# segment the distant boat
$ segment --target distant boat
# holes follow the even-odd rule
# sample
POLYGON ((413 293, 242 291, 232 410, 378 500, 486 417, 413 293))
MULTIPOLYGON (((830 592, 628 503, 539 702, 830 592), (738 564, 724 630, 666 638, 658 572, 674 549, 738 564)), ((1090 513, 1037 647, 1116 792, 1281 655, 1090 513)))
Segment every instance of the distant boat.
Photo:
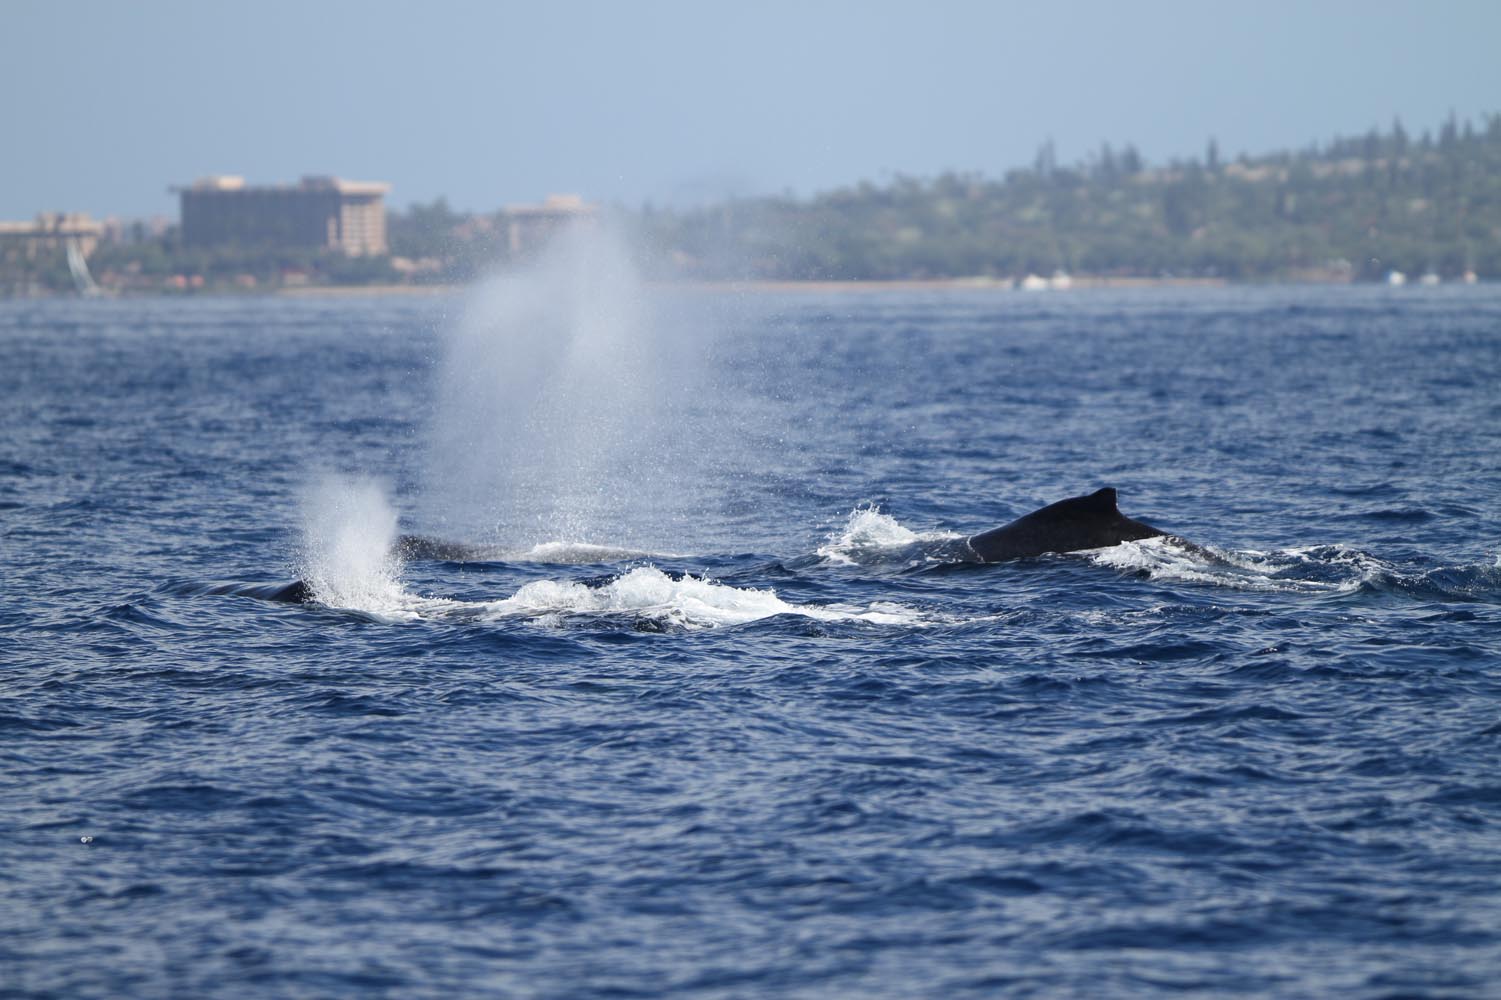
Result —
POLYGON ((1472 285, 1478 283, 1478 274, 1473 270, 1468 270, 1463 273, 1462 279, 1463 283, 1472 285))
POLYGON ((1420 284, 1426 286, 1434 286, 1440 284, 1441 279, 1438 274, 1432 271, 1427 271, 1419 279, 1420 284))
POLYGON ((1054 290, 1066 290, 1072 288, 1073 280, 1070 275, 1060 269, 1055 271, 1047 286, 1054 290))
POLYGON ((1387 273, 1386 280, 1387 284, 1391 286, 1401 286, 1406 284, 1408 278, 1402 271, 1392 270, 1387 273))
POLYGON ((1039 291, 1048 290, 1051 286, 1050 281, 1035 274, 1028 274, 1019 284, 1019 288, 1025 291, 1039 291))

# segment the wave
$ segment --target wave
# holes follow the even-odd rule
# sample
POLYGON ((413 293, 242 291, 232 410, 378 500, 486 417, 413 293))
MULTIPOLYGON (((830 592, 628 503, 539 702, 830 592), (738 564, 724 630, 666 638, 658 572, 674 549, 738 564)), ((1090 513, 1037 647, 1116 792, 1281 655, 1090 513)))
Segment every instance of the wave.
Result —
POLYGON ((385 622, 438 621, 500 621, 510 619, 533 619, 545 625, 560 626, 573 617, 623 617, 686 630, 741 625, 785 614, 829 622, 841 621, 913 627, 933 624, 920 610, 884 600, 863 606, 842 604, 806 605, 784 601, 772 589, 738 588, 691 575, 671 575, 653 566, 643 566, 598 583, 561 580, 539 580, 524 585, 509 597, 492 601, 466 601, 355 587, 341 593, 359 595, 355 602, 336 602, 319 595, 320 603, 385 622))
POLYGON ((1124 543, 1110 548, 1080 553, 1097 564, 1159 580, 1209 584, 1233 589, 1274 592, 1348 594, 1396 594, 1423 600, 1501 602, 1501 562, 1466 564, 1423 569, 1405 568, 1363 550, 1343 545, 1323 545, 1266 552, 1255 550, 1236 551, 1188 544, 1167 536, 1124 543))
POLYGON ((511 561, 555 565, 580 565, 634 561, 649 559, 681 559, 690 558, 688 554, 661 552, 589 543, 555 541, 536 544, 527 550, 512 552, 511 561))
POLYGON ((689 557, 683 554, 652 551, 641 549, 582 542, 554 541, 540 543, 524 548, 493 544, 455 542, 422 535, 401 535, 396 542, 396 553, 405 560, 423 560, 464 563, 474 562, 525 563, 560 565, 581 565, 613 563, 651 559, 680 559, 689 557))
POLYGON ((1080 553, 1096 564, 1158 580, 1200 583, 1242 590, 1283 592, 1335 593, 1356 591, 1363 582, 1391 569, 1390 564, 1360 550, 1342 546, 1328 546, 1267 552, 1252 550, 1237 551, 1185 543, 1170 536, 1161 536, 1080 553))
POLYGON ((852 510, 842 528, 831 534, 825 543, 816 550, 816 555, 831 564, 850 566, 875 567, 897 565, 905 569, 945 562, 966 561, 955 549, 967 536, 945 531, 914 532, 875 505, 863 505, 852 510))

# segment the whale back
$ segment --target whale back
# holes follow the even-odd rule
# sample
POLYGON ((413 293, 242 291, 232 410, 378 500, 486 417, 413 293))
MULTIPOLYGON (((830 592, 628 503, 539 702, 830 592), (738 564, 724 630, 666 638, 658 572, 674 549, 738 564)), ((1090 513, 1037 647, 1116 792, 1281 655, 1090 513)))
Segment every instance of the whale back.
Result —
POLYGON ((1116 489, 1107 487, 1090 494, 1061 500, 1026 515, 1001 527, 969 538, 968 545, 982 561, 991 562, 1034 557, 1047 553, 1060 553, 1105 547, 1166 534, 1162 531, 1144 523, 1126 517, 1118 511, 1116 489))

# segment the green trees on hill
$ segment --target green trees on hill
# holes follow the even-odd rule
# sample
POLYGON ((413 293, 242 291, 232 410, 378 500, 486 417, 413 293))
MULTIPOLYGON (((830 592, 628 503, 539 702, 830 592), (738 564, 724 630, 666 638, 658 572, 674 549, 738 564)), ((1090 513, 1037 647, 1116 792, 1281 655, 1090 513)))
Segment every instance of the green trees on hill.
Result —
POLYGON ((788 197, 744 199, 686 212, 656 212, 641 221, 652 242, 691 276, 793 279, 887 279, 1073 273, 1128 276, 1214 276, 1234 279, 1349 275, 1372 280, 1394 270, 1456 277, 1467 271, 1501 276, 1501 115, 1492 115, 1479 130, 1450 118, 1437 135, 1410 139, 1401 125, 1303 151, 1223 162, 1213 140, 1202 158, 1149 167, 1132 146, 1118 152, 1107 145, 1081 165, 1059 166, 1049 143, 1029 169, 1012 170, 1000 179, 956 173, 925 180, 902 177, 881 186, 865 183, 801 200, 788 197))

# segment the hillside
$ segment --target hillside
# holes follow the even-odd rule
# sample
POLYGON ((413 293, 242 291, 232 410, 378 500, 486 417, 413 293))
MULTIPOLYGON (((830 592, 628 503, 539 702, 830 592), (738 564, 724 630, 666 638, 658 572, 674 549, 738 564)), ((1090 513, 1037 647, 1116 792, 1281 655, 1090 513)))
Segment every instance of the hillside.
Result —
POLYGON ((1002 179, 958 173, 927 179, 900 177, 884 185, 865 183, 812 197, 743 199, 688 212, 644 212, 639 221, 651 242, 685 276, 789 279, 882 279, 1049 274, 1059 269, 1079 274, 1134 276, 1209 276, 1240 280, 1281 278, 1376 279, 1393 270, 1456 277, 1468 271, 1501 276, 1501 115, 1492 115, 1480 129, 1450 119, 1438 132, 1411 139, 1401 125, 1303 151, 1221 161, 1212 142, 1201 159, 1148 166, 1134 149, 1103 148, 1084 163, 1061 167, 1045 145, 1030 168, 1009 171, 1002 179))

